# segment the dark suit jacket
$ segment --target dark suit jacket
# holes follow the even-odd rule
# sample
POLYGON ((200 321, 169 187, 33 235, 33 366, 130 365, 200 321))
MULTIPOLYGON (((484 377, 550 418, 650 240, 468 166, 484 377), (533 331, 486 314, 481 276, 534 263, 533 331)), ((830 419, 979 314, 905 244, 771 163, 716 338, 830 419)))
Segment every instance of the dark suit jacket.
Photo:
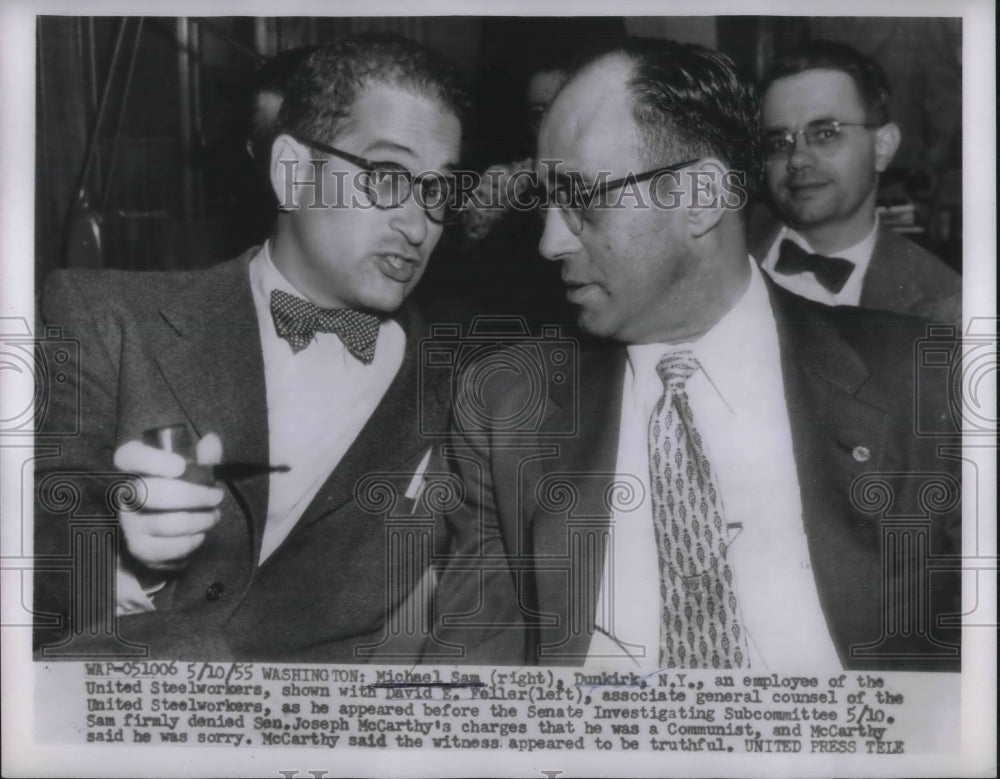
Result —
MULTIPOLYGON (((860 307, 884 310, 918 316, 934 321, 961 324, 962 296, 962 277, 937 257, 890 228, 879 225, 870 263, 863 282, 860 307)), ((761 206, 753 211, 748 228, 748 242, 751 254, 759 263, 763 262, 781 227, 781 222, 761 206)))
MULTIPOLYGON (((914 430, 955 433, 946 411, 947 371, 914 377, 915 349, 926 330, 923 322, 886 313, 814 304, 769 285, 778 327, 784 385, 810 555, 818 593, 833 642, 846 668, 957 669, 957 631, 943 631, 930 617, 959 613, 957 578, 933 568, 926 555, 958 554, 961 518, 959 447, 946 456, 938 455, 940 440, 914 430), (900 627, 904 615, 919 622, 900 627), (900 547, 899 533, 910 539, 900 547)), ((542 395, 525 371, 511 372, 480 389, 482 426, 458 426, 454 459, 469 500, 449 519, 454 541, 452 562, 437 588, 438 639, 464 646, 471 663, 582 664, 589 646, 604 563, 605 537, 614 505, 630 501, 629 476, 615 476, 625 350, 621 345, 580 340, 577 375, 569 381, 549 381, 542 395), (511 435, 509 422, 531 403, 545 405, 535 432, 511 435)))
POLYGON ((36 519, 36 644, 48 643, 44 656, 94 655, 125 641, 148 646, 152 656, 205 659, 269 659, 359 662, 367 656, 354 648, 382 641, 388 613, 400 603, 429 564, 429 549, 420 566, 389 565, 390 536, 399 529, 389 521, 398 515, 413 522, 402 533, 433 523, 401 497, 433 440, 421 432, 445 427, 448 393, 420 381, 417 345, 425 324, 415 310, 403 308, 397 317, 407 334, 407 348, 401 368, 371 418, 282 545, 259 568, 257 563, 268 502, 268 477, 228 482, 219 522, 186 565, 154 599, 157 611, 118 618, 117 633, 104 605, 88 608, 83 562, 73 557, 74 531, 88 515, 114 527, 113 484, 122 482, 111 463, 115 448, 151 427, 186 421, 199 437, 208 432, 220 434, 226 462, 268 463, 268 425, 261 344, 248 273, 252 251, 237 260, 192 273, 60 272, 49 278, 42 305, 43 322, 78 344, 65 381, 46 388, 47 410, 39 424, 36 519), (59 488, 78 490, 78 499, 59 503, 59 488), (391 497, 372 481, 377 473, 390 488, 391 497))

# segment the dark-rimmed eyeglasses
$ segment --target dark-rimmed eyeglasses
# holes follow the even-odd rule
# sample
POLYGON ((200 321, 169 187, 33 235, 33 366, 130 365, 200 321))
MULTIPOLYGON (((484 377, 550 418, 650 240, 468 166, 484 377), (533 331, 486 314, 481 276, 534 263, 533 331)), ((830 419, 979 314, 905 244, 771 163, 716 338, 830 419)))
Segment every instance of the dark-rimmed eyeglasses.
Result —
POLYGON ((342 150, 322 142, 296 135, 298 141, 319 151, 344 160, 360 168, 363 174, 359 183, 372 205, 383 210, 398 208, 404 205, 415 190, 417 202, 433 222, 443 224, 453 220, 461 213, 454 199, 454 184, 452 176, 436 172, 424 172, 416 175, 400 164, 388 161, 374 161, 342 150))
POLYGON ((550 188, 541 202, 549 207, 554 206, 558 208, 571 232, 576 235, 581 234, 585 221, 593 221, 592 213, 602 206, 609 207, 607 196, 611 191, 650 180, 656 177, 677 172, 681 169, 697 162, 702 158, 695 158, 649 170, 638 174, 630 174, 621 178, 599 183, 589 188, 584 186, 582 174, 563 174, 560 181, 550 188))
POLYGON ((763 144, 766 157, 769 161, 784 160, 792 154, 795 147, 797 137, 801 136, 810 148, 822 153, 832 151, 838 146, 842 129, 846 127, 860 127, 868 129, 875 129, 882 126, 878 124, 858 122, 843 122, 836 120, 820 120, 809 123, 803 130, 791 131, 785 129, 768 131, 763 134, 763 144))

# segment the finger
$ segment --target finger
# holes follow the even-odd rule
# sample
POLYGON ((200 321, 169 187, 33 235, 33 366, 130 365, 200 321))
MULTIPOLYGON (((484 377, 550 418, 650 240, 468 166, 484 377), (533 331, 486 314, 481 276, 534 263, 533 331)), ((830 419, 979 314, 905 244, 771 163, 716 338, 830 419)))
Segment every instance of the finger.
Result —
POLYGON ((224 497, 224 491, 218 487, 201 485, 186 481, 156 477, 138 477, 144 487, 145 497, 141 509, 148 511, 184 511, 212 509, 218 506, 224 497))
POLYGON ((214 433, 207 433, 198 443, 196 449, 196 463, 206 465, 214 465, 222 462, 222 444, 220 438, 214 433))
POLYGON ((205 534, 170 537, 140 536, 133 538, 125 537, 131 555, 149 568, 156 570, 174 569, 183 565, 191 554, 204 542, 205 534))
POLYGON ((156 537, 174 537, 187 535, 204 534, 219 522, 219 509, 206 511, 192 512, 170 512, 157 514, 122 512, 119 517, 121 526, 126 537, 144 535, 156 537))
POLYGON ((116 450, 114 456, 115 467, 123 471, 173 478, 179 477, 183 473, 186 463, 180 455, 144 445, 141 441, 133 440, 125 443, 116 450))

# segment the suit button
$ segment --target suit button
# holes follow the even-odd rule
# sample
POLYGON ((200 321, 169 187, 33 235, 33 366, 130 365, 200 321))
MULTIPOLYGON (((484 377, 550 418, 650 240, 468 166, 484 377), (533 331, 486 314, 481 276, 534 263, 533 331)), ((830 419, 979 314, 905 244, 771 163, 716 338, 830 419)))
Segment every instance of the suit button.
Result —
POLYGON ((221 598, 225 588, 222 582, 215 582, 208 587, 205 594, 206 601, 213 602, 217 601, 221 598))

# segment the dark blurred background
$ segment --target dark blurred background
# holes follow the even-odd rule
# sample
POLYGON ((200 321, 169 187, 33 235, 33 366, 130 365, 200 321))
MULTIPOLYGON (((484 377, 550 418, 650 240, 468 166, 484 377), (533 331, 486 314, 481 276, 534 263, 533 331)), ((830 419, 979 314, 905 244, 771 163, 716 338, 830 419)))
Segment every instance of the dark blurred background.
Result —
POLYGON ((884 219, 961 270, 961 20, 909 18, 681 17, 523 18, 519 17, 231 18, 49 17, 37 18, 36 281, 57 267, 152 269, 199 268, 233 256, 260 238, 269 216, 262 212, 262 181, 244 148, 249 114, 249 82, 260 63, 278 52, 360 32, 396 32, 434 47, 464 73, 478 100, 477 119, 465 151, 465 164, 475 168, 522 159, 531 154, 531 137, 524 123, 522 92, 529 74, 594 43, 630 34, 697 42, 729 53, 747 77, 757 80, 769 58, 811 38, 830 38, 848 43, 882 63, 894 88, 892 116, 903 128, 903 143, 879 195, 884 219))

